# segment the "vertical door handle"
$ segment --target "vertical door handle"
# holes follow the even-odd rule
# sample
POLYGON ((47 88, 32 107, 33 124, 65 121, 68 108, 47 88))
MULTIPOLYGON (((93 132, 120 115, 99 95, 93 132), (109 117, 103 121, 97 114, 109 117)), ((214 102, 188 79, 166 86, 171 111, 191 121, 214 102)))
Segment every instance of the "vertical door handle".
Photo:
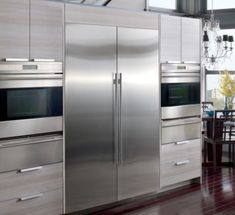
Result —
POLYGON ((118 164, 118 158, 119 160, 118 153, 118 113, 117 109, 118 99, 117 93, 118 81, 118 77, 117 73, 113 73, 113 139, 114 155, 113 162, 116 164, 118 164))
POLYGON ((118 85, 119 83, 119 115, 118 119, 119 117, 118 126, 119 126, 118 130, 119 138, 118 136, 119 148, 119 163, 122 163, 123 161, 123 148, 122 131, 122 89, 123 91, 122 84, 123 79, 122 81, 122 79, 123 77, 121 72, 119 75, 118 85))

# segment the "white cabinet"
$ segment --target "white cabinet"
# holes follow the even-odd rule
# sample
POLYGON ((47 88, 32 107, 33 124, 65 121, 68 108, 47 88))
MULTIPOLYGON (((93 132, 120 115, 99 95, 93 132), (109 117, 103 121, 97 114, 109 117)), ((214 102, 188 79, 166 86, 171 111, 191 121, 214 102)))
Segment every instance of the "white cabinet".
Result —
POLYGON ((200 63, 200 45, 201 31, 201 27, 200 20, 196 19, 188 18, 182 18, 181 23, 182 21, 182 61, 186 63, 200 63))
POLYGON ((0 0, 0 7, 0 60, 7 58, 25 58, 29 59, 40 58, 44 59, 47 58, 54 59, 58 61, 62 61, 63 57, 63 4, 50 1, 42 0, 0 0))
POLYGON ((30 56, 31 59, 39 58, 44 59, 54 59, 58 61, 62 61, 63 49, 63 4, 50 1, 42 0, 31 0, 31 21, 30 30, 31 38, 30 45, 31 49, 30 56))
POLYGON ((200 49, 201 27, 201 21, 198 19, 177 17, 166 15, 161 15, 160 39, 160 62, 163 63, 171 62, 182 63, 182 62, 187 63, 200 63, 200 49))
POLYGON ((201 139, 194 139, 192 140, 184 141, 180 144, 175 143, 165 144, 161 146, 161 150, 160 163, 161 161, 160 170, 160 184, 161 188, 162 188, 193 179, 201 177, 201 139))
POLYGON ((181 19, 180 17, 168 16, 161 16, 161 22, 160 41, 160 52, 161 62, 166 62, 173 61, 180 62, 181 60, 181 19))
POLYGON ((29 0, 1 0, 0 3, 0 56, 0 60, 7 58, 29 58, 29 0))

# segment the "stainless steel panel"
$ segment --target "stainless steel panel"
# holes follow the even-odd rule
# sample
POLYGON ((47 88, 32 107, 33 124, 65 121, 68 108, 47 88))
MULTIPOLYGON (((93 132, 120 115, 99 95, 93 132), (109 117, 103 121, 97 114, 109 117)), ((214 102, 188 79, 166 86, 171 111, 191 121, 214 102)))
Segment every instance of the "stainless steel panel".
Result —
POLYGON ((161 64, 161 72, 164 73, 191 73, 195 72, 200 73, 200 65, 198 64, 161 64))
POLYGON ((4 142, 0 143, 4 145, 0 149, 0 172, 3 172, 17 170, 34 167, 47 164, 61 162, 62 160, 62 138, 51 138, 47 141, 37 142, 33 143, 33 138, 30 145, 27 141, 29 140, 21 141, 20 146, 18 140, 14 146, 14 143, 8 144, 4 144, 4 142))
POLYGON ((201 108, 200 104, 196 104, 194 105, 184 105, 180 106, 164 107, 161 108, 161 118, 164 119, 170 119, 186 117, 199 116, 201 113, 201 108))
POLYGON ((38 134, 44 133, 57 132, 62 131, 62 117, 49 117, 45 118, 40 118, 30 119, 20 120, 4 121, 0 122, 0 138, 4 138, 20 136, 38 134))
POLYGON ((161 43, 160 52, 160 62, 165 63, 165 62, 172 61, 181 62, 181 19, 180 17, 165 15, 161 15, 160 40, 161 40, 160 45, 161 43))
POLYGON ((9 77, 2 77, 3 79, 2 81, 0 75, 0 89, 17 88, 29 88, 48 87, 62 87, 62 79, 60 74, 58 78, 58 76, 53 78, 51 77, 47 77, 39 78, 28 76, 28 78, 27 80, 25 76, 19 78, 9 77))
POLYGON ((65 201, 66 213, 85 209, 117 201, 116 176, 114 117, 115 90, 113 76, 116 72, 116 27, 111 27, 74 24, 66 24, 66 31, 65 93, 65 192, 65 201))
POLYGON ((159 148, 159 115, 158 111, 160 107, 159 102, 159 93, 160 85, 158 67, 158 31, 154 30, 127 28, 118 28, 118 56, 119 88, 120 95, 119 96, 121 107, 119 110, 121 127, 119 143, 120 154, 118 172, 118 194, 119 200, 153 192, 157 192, 158 188, 159 166, 158 156, 159 148))
POLYGON ((190 76, 192 77, 181 76, 183 77, 177 76, 179 77, 169 76, 171 77, 162 76, 161 79, 161 83, 191 83, 200 82, 200 76, 198 75, 197 77, 193 76, 195 77, 190 76))
MULTIPOLYGON (((103 7, 86 7, 82 5, 74 4, 65 4, 65 23, 83 23, 100 25, 115 26, 121 26, 125 27, 130 26, 134 27, 139 28, 159 29, 158 23, 159 13, 145 13, 145 12, 115 9, 103 7)), ((131 5, 132 0, 129 1, 122 4, 131 5)))
POLYGON ((201 48, 201 21, 200 19, 186 18, 182 18, 182 61, 185 62, 189 62, 200 63, 201 61, 201 56, 200 52, 201 48))
POLYGON ((187 119, 184 119, 163 121, 162 124, 162 144, 172 143, 176 143, 178 145, 184 144, 188 143, 184 141, 188 140, 197 139, 201 138, 201 122, 200 118, 191 118, 187 119))
POLYGON ((16 62, 18 61, 11 62, 3 61, 5 62, 0 62, 0 74, 11 73, 19 74, 30 73, 34 74, 47 73, 62 73, 62 62, 16 62), (30 67, 32 67, 35 69, 30 69, 30 67))

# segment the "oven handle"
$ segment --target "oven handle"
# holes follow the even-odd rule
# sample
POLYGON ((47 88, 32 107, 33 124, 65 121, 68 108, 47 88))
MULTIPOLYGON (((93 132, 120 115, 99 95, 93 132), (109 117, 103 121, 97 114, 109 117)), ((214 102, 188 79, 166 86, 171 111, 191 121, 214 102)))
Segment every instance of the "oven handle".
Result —
POLYGON ((52 137, 38 138, 27 138, 29 139, 22 138, 22 140, 17 140, 9 142, 4 143, 4 141, 2 141, 1 145, 0 143, 0 148, 11 147, 19 146, 23 144, 24 145, 28 145, 32 144, 43 143, 55 141, 63 140, 63 138, 60 134, 59 136, 52 137))
POLYGON ((161 83, 169 84, 174 83, 200 83, 200 77, 185 77, 187 76, 178 77, 174 76, 176 77, 171 76, 173 77, 166 77, 162 76, 161 79, 161 83))
POLYGON ((29 80, 46 79, 62 79, 62 74, 25 74, 15 75, 17 74, 3 75, 1 73, 0 78, 0 80, 29 80))
POLYGON ((185 125, 194 124, 201 123, 201 118, 197 117, 192 117, 194 118, 189 118, 174 120, 162 120, 162 127, 167 127, 178 126, 185 125))

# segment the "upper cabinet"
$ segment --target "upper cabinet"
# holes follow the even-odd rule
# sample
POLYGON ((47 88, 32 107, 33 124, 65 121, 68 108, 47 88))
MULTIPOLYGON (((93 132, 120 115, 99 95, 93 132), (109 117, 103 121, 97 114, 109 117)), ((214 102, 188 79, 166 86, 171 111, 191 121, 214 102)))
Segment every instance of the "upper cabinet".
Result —
POLYGON ((189 18, 173 17, 175 16, 161 15, 161 25, 160 32, 161 44, 160 59, 161 63, 171 62, 182 63, 182 62, 187 63, 200 63, 200 52, 201 46, 200 48, 201 30, 201 21, 198 19, 189 18))
POLYGON ((31 20, 30 27, 31 37, 30 44, 31 50, 30 54, 31 59, 54 59, 58 61, 62 61, 63 51, 63 4, 58 3, 50 1, 42 0, 31 0, 31 20))
POLYGON ((177 62, 181 60, 181 42, 180 44, 181 38, 181 18, 179 17, 168 16, 162 15, 161 17, 160 32, 161 36, 159 37, 161 38, 160 45, 160 54, 161 62, 177 61, 177 62))
POLYGON ((0 60, 7 58, 29 58, 29 0, 1 0, 0 3, 0 60))
POLYGON ((200 52, 201 30, 201 23, 199 19, 186 18, 182 18, 182 61, 185 62, 192 62, 200 63, 200 52))
POLYGON ((0 60, 7 58, 47 59, 54 59, 57 61, 62 61, 63 57, 63 4, 50 1, 42 0, 0 0, 0 60))

